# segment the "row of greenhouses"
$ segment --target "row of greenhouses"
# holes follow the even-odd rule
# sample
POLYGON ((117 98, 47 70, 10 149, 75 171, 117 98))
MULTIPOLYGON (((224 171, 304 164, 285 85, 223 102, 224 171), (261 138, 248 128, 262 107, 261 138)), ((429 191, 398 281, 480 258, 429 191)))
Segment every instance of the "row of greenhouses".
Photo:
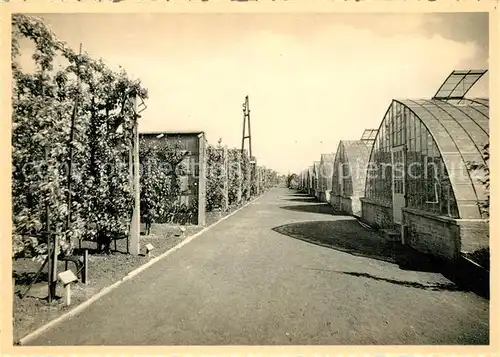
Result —
POLYGON ((343 140, 329 153, 322 154, 298 175, 298 188, 303 192, 331 205, 335 211, 346 213, 381 231, 387 237, 391 237, 420 251, 452 261, 463 255, 471 255, 489 248, 489 98, 465 98, 470 88, 485 74, 486 70, 456 70, 451 73, 433 97, 425 99, 394 99, 390 104, 377 129, 366 129, 358 140, 343 140))

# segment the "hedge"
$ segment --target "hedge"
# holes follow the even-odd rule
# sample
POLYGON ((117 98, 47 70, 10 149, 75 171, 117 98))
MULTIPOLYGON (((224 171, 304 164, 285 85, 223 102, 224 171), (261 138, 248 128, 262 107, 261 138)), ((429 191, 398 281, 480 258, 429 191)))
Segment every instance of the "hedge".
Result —
POLYGON ((53 233, 58 242, 101 236, 111 237, 128 233, 133 199, 130 181, 129 153, 132 145, 133 129, 139 116, 134 111, 128 98, 135 94, 147 99, 147 92, 138 81, 132 81, 124 70, 118 73, 108 68, 102 60, 94 60, 86 54, 78 54, 55 36, 39 18, 14 13, 12 17, 12 66, 13 80, 12 103, 12 137, 13 257, 27 254, 43 256, 47 251, 47 232, 53 233), (35 64, 35 73, 24 72, 19 63, 20 50, 19 43, 22 39, 32 40, 36 48, 33 57, 35 64), (71 122, 74 116, 75 120, 72 147, 72 181, 71 196, 68 191, 68 173, 70 154, 71 122), (57 56, 67 63, 56 71, 53 65, 57 56))
POLYGON ((183 161, 187 154, 179 140, 173 142, 168 140, 156 141, 149 141, 141 138, 139 149, 140 163, 141 167, 140 180, 141 195, 140 196, 141 221, 145 223, 149 235, 152 223, 176 223, 185 224, 192 221, 197 216, 198 208, 197 200, 195 200, 189 205, 180 202, 181 189, 179 175, 185 168, 183 161))
POLYGON ((223 211, 227 210, 229 197, 228 188, 228 153, 226 148, 222 147, 222 143, 220 139, 217 146, 208 145, 207 150, 207 166, 206 205, 207 211, 211 211, 219 207, 223 211))

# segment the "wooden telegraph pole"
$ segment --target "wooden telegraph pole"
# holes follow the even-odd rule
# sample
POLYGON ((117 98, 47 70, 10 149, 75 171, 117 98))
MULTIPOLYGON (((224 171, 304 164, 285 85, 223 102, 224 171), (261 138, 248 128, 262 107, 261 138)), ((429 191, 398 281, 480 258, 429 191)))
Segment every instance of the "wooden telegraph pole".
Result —
POLYGON ((243 104, 243 130, 242 143, 241 150, 243 154, 244 150, 245 140, 248 139, 249 143, 249 154, 251 161, 252 159, 252 155, 251 134, 250 113, 249 102, 249 97, 248 94, 245 98, 245 102, 243 104), (247 126, 248 128, 248 135, 246 132, 247 126))
MULTIPOLYGON (((244 154, 245 139, 248 139, 249 145, 250 173, 250 184, 253 180, 255 183, 256 171, 256 161, 252 154, 251 133, 250 113, 249 102, 249 96, 247 95, 243 104, 243 129, 242 146, 241 151, 243 156, 244 154), (246 131, 248 126, 248 135, 246 131)), ((250 189, 249 195, 246 197, 249 198, 252 190, 251 184, 250 189)))

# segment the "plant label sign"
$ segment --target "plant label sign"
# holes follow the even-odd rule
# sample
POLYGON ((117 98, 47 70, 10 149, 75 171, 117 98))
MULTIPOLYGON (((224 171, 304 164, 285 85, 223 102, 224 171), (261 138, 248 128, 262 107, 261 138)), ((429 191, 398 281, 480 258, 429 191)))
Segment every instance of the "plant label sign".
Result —
POLYGON ((66 285, 71 283, 72 282, 77 281, 77 278, 73 272, 74 271, 68 270, 58 274, 58 277, 61 282, 66 286, 66 285))

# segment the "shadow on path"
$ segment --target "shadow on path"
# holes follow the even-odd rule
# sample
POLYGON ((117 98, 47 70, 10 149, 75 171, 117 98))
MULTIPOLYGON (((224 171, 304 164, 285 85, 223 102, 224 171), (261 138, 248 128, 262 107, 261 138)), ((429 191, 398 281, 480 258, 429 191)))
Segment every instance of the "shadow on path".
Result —
POLYGON ((297 202, 312 203, 318 203, 317 199, 315 197, 311 197, 310 196, 306 197, 290 198, 286 198, 282 200, 293 202, 297 202))
MULTIPOLYGON (((382 237, 373 230, 367 229, 361 226, 355 218, 330 221, 310 221, 288 224, 272 228, 275 232, 313 244, 319 245, 356 256, 379 260, 395 264, 402 270, 428 272, 441 274, 456 284, 454 290, 467 291, 472 291, 481 296, 489 298, 489 280, 460 261, 454 265, 447 264, 432 256, 419 252, 412 248, 399 242, 389 241, 382 237)), ((383 279, 362 273, 342 272, 349 275, 368 277, 379 280, 383 279)), ((441 286, 436 286, 436 289, 445 289, 441 286)), ((449 291, 452 287, 444 287, 449 291)))
POLYGON ((388 241, 381 237, 375 232, 364 228, 358 223, 356 219, 343 219, 345 220, 325 221, 310 221, 288 224, 273 228, 273 230, 279 233, 314 244, 320 245, 357 256, 380 260, 396 264, 403 270, 408 270, 432 272, 439 272, 439 265, 434 262, 431 258, 397 242, 388 241))
POLYGON ((296 205, 282 206, 279 208, 286 210, 298 212, 313 213, 321 214, 336 215, 340 215, 345 216, 345 214, 334 211, 332 207, 325 203, 314 203, 307 205, 296 205))
POLYGON ((346 271, 340 271, 323 269, 311 268, 307 268, 305 269, 322 271, 348 275, 356 277, 368 278, 374 280, 387 282, 393 284, 402 286, 434 291, 468 291, 468 290, 453 283, 442 283, 424 284, 417 282, 408 281, 404 281, 380 277, 367 273, 352 272, 346 271))

